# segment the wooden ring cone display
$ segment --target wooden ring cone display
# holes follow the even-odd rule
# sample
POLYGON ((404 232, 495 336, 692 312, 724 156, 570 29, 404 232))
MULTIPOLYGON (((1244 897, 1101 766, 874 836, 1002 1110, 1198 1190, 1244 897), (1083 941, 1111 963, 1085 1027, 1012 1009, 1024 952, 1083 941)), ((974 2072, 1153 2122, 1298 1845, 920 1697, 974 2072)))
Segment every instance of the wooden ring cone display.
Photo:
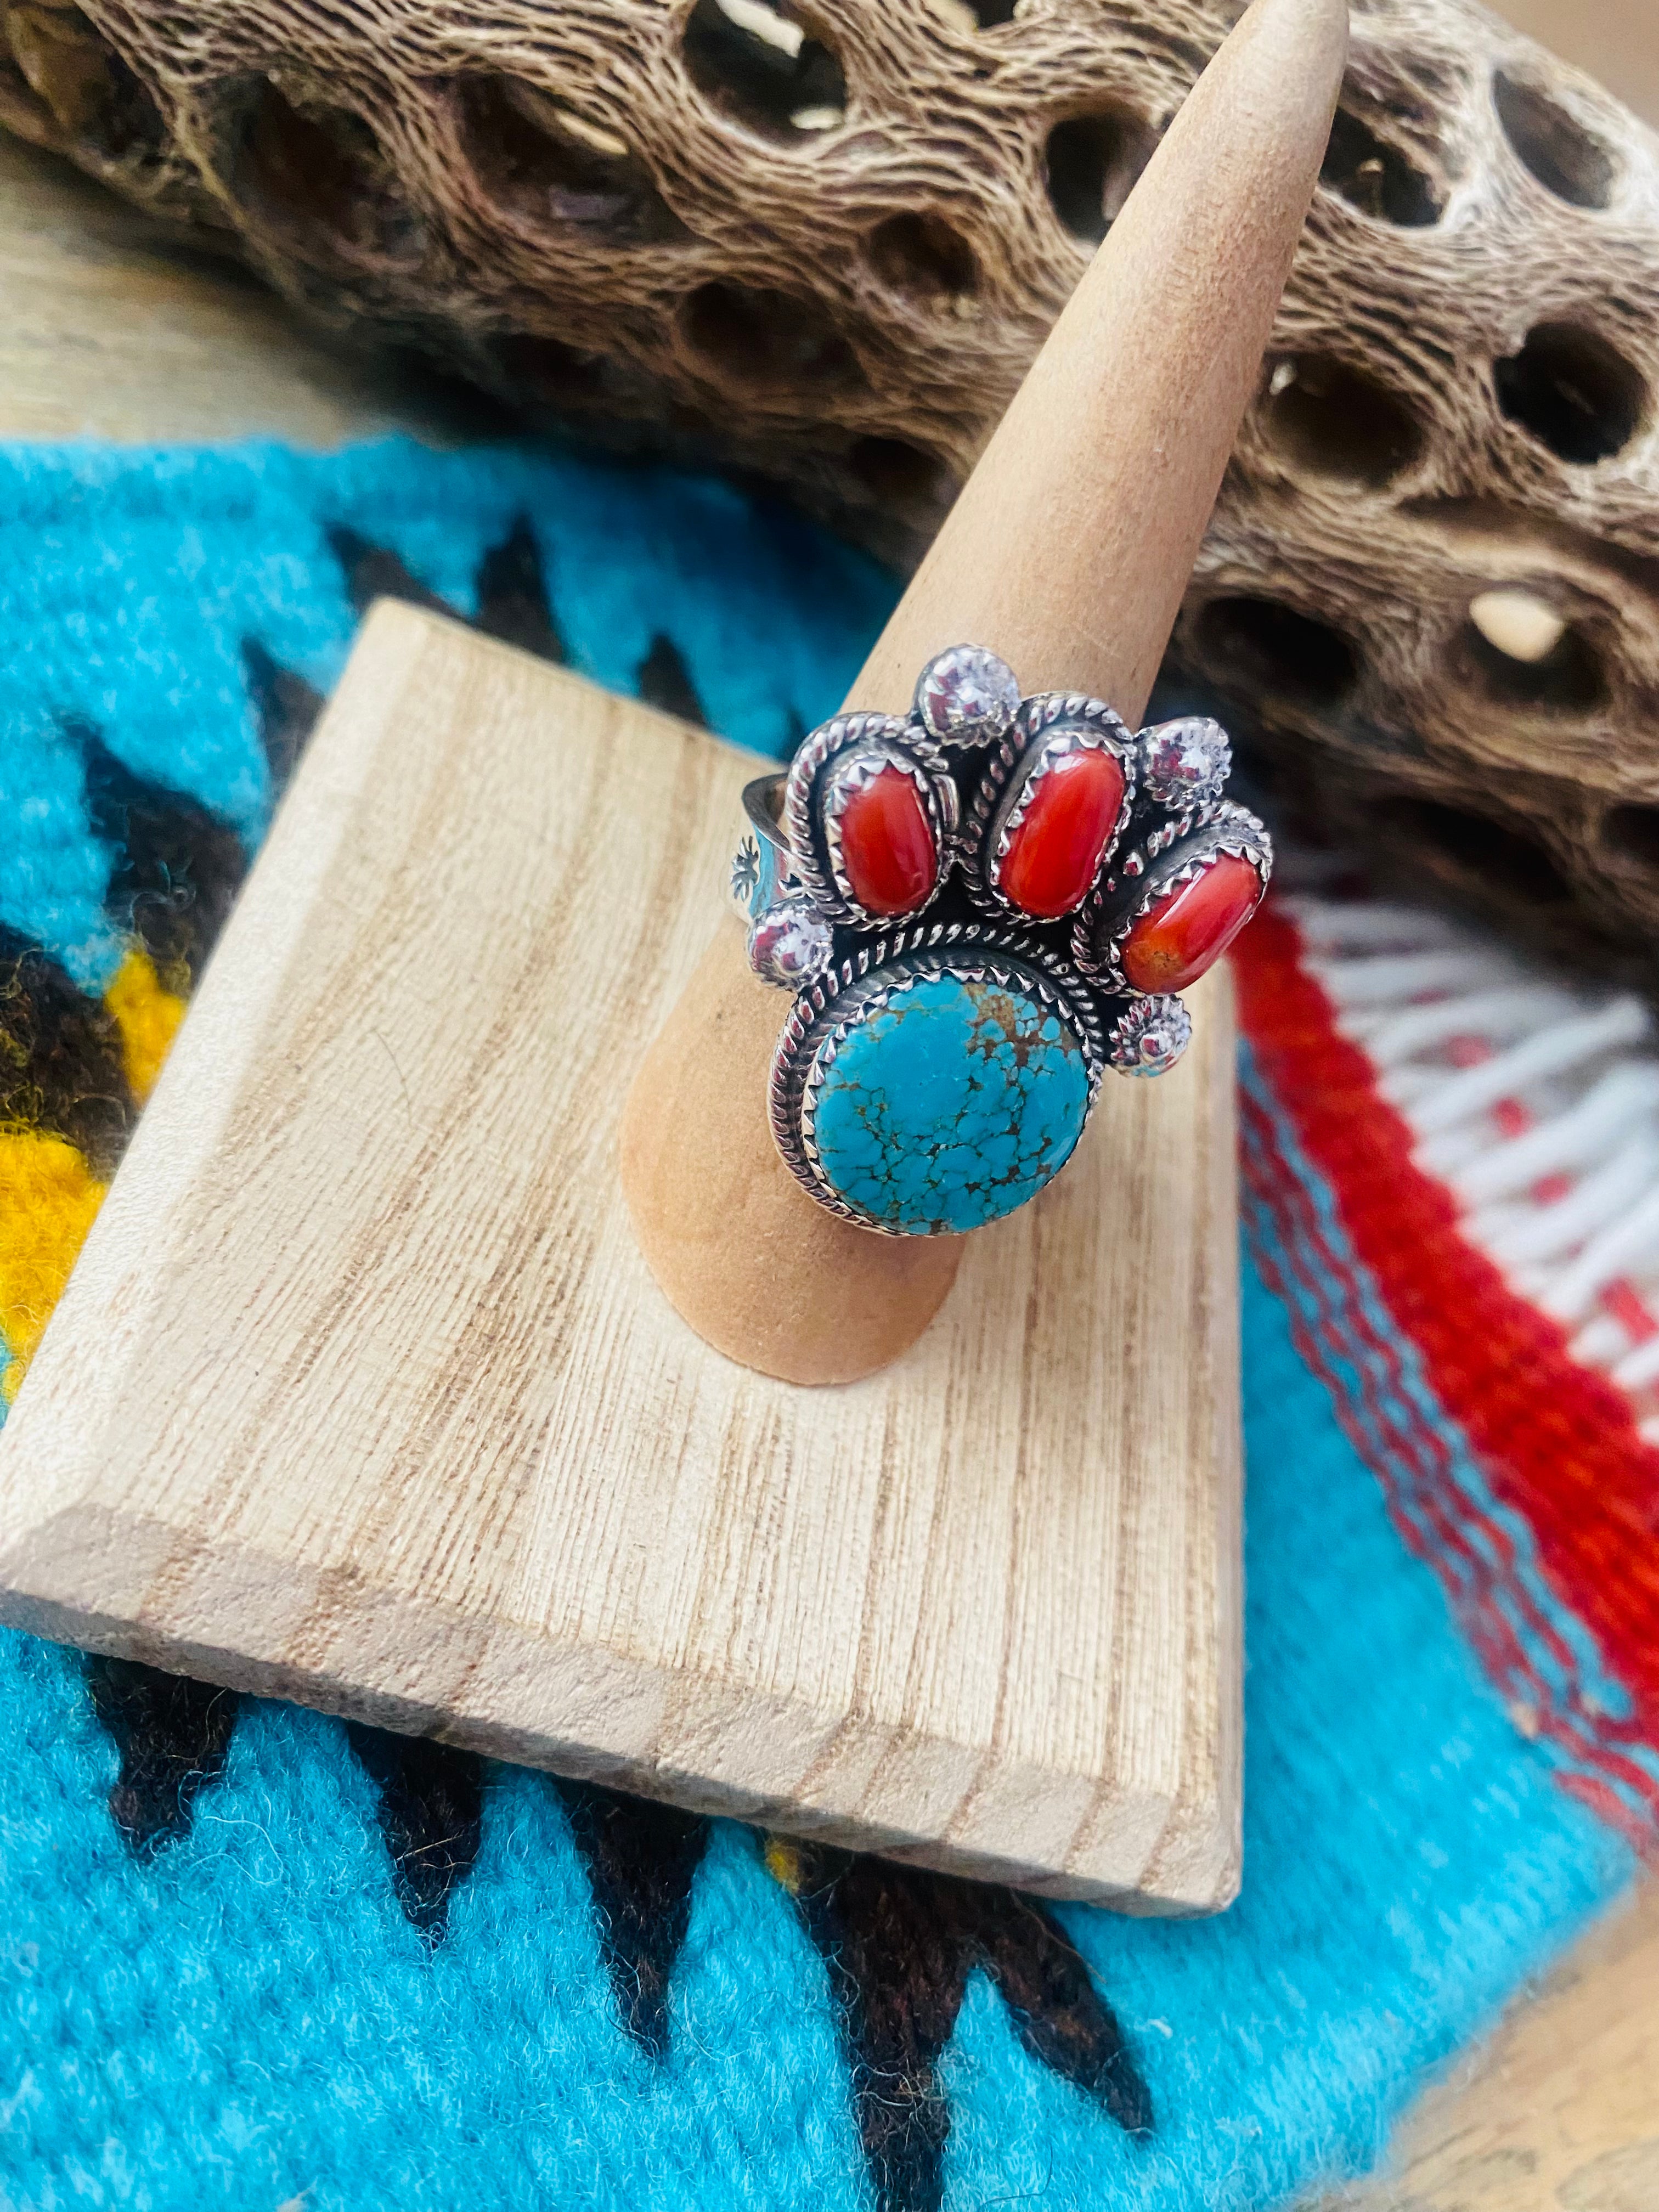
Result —
MULTIPOLYGON (((1260 367, 1322 158, 1346 52, 1346 0, 1255 0, 1189 96, 1097 255, 848 696, 848 708, 902 714, 924 663, 950 645, 968 640, 1001 654, 1027 690, 1077 690, 1108 701, 1133 727, 1145 706, 1260 367)), ((962 1256, 958 1237, 879 1237, 825 1211, 804 1193, 776 1153, 767 1117, 768 1078, 787 1002, 750 972, 736 924, 723 928, 643 1063, 624 1114, 620 1151, 623 1187, 643 1256, 677 1310, 708 1343, 734 1359, 789 1382, 847 1382, 884 1366, 915 1342, 948 1296, 962 1256)))

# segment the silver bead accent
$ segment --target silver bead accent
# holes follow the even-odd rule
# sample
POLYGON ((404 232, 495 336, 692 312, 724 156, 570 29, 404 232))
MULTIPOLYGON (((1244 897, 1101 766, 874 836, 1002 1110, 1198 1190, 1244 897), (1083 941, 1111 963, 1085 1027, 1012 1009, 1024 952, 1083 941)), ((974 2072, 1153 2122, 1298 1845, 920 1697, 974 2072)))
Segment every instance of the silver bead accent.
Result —
POLYGON ((1022 700, 1018 680, 1006 664, 983 647, 960 645, 946 649, 927 665, 917 684, 914 707, 925 728, 936 741, 958 746, 990 744, 1003 736, 1011 726, 1022 700))
POLYGON ((1158 805, 1169 810, 1181 809, 1216 799, 1225 786, 1231 765, 1231 743, 1220 725, 1208 718, 1188 717, 1157 725, 1141 732, 1142 789, 1158 805))
POLYGON ((1130 1005, 1108 1035, 1108 1057, 1112 1066, 1120 1073, 1140 1077, 1163 1075, 1180 1060, 1190 1041, 1193 1028, 1188 1010, 1180 997, 1162 994, 1139 998, 1130 1005))
POLYGON ((748 945, 750 963, 755 973, 769 982, 798 992, 808 987, 826 971, 833 959, 833 935, 830 923, 804 900, 790 900, 771 908, 758 919, 750 932, 748 945))

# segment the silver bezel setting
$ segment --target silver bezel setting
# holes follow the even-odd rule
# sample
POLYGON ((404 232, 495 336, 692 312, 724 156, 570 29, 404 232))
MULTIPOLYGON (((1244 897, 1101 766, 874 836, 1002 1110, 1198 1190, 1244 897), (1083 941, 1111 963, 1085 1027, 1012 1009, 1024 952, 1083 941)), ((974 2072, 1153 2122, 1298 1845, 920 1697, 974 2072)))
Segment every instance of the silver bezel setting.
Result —
POLYGON ((908 750, 886 744, 854 747, 830 762, 821 781, 822 801, 819 813, 830 874, 848 915, 861 917, 864 926, 893 927, 923 912, 940 889, 950 867, 956 822, 956 787, 952 779, 931 775, 908 750), (851 800, 889 769, 906 776, 921 798, 935 846, 934 882, 927 897, 909 915, 877 915, 860 903, 847 872, 842 848, 842 819, 851 800))
POLYGON ((915 723, 889 715, 853 714, 836 718, 811 735, 799 750, 787 775, 781 821, 799 876, 828 920, 861 928, 890 928, 924 912, 945 880, 955 855, 957 810, 957 786, 943 750, 915 723), (841 817, 854 789, 890 765, 911 776, 921 795, 934 839, 936 861, 933 890, 911 915, 898 917, 872 913, 858 900, 844 872, 840 836, 841 817))
POLYGON ((857 1024, 924 978, 948 975, 962 981, 1018 985, 1065 1019, 1083 1048, 1089 1081, 1087 1111, 1091 1113, 1108 1058, 1104 1030, 1092 996, 1046 947, 1019 937, 968 923, 922 927, 862 946, 799 994, 781 1035, 771 1073, 768 1110, 781 1157, 817 1201, 842 1218, 878 1234, 898 1237, 918 1233, 880 1220, 847 1202, 825 1178, 811 1134, 816 1096, 842 1044, 857 1024))
POLYGON ((1040 921, 1016 905, 1001 890, 1000 877, 1014 838, 1045 776, 1058 762, 1083 749, 1109 752, 1120 763, 1125 789, 1116 819, 1094 876, 1097 884, 1122 838, 1137 797, 1137 757, 1134 738, 1107 703, 1079 695, 1046 694, 1024 701, 1009 732, 988 753, 981 775, 968 807, 961 836, 961 857, 969 895, 983 911, 1018 923, 1040 921))
POLYGON ((1273 860, 1271 838, 1261 821, 1243 807, 1224 799, 1162 826, 1139 848, 1123 855, 1116 869, 1106 876, 1078 913, 1073 928, 1072 953, 1079 969, 1104 990, 1129 997, 1143 997, 1124 977, 1120 960, 1127 937, 1139 921, 1223 855, 1244 858, 1255 866, 1259 880, 1257 907, 1265 894, 1273 860))

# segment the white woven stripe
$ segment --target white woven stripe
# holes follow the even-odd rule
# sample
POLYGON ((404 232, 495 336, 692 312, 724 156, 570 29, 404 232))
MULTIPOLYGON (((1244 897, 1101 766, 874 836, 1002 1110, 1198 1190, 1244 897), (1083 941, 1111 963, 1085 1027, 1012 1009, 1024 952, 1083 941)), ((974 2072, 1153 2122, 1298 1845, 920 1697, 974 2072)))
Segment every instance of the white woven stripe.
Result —
POLYGON ((1464 1231, 1503 1269, 1517 1291, 1568 1326, 1575 1354, 1632 1394, 1644 1436, 1659 1443, 1659 1034, 1649 1007, 1635 996, 1562 981, 1475 929, 1436 912, 1329 894, 1308 864, 1291 865, 1301 884, 1284 899, 1301 930, 1309 965, 1332 1000, 1341 1028, 1372 1060, 1382 1089, 1416 1133, 1418 1164, 1448 1185, 1462 1206, 1464 1231))

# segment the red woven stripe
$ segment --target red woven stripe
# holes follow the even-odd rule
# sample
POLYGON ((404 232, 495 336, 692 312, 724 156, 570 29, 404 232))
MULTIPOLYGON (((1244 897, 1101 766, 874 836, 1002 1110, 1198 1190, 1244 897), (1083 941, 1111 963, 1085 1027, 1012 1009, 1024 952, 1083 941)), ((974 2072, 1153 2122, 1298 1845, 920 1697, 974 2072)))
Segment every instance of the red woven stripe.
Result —
POLYGON ((1451 1194, 1413 1164, 1409 1127, 1381 1095, 1366 1056, 1338 1032, 1329 1000, 1302 964, 1293 924, 1269 906, 1243 938, 1233 957, 1244 1032, 1304 1152, 1329 1182, 1346 1231, 1395 1322, 1417 1344, 1440 1402, 1461 1426, 1498 1498, 1527 1516, 1549 1583, 1596 1635, 1607 1665, 1628 1687, 1637 1709, 1634 1727, 1607 1727, 1603 1740, 1636 1737, 1659 1747, 1659 1453, 1644 1443, 1625 1395, 1571 1358, 1561 1328, 1510 1289, 1494 1265, 1462 1237, 1451 1194))
MULTIPOLYGON (((1531 1661, 1503 1610, 1492 1602, 1493 1585, 1512 1563, 1503 1531, 1488 1528, 1486 1547, 1477 1546, 1452 1509, 1443 1445, 1410 1417, 1398 1384, 1396 1350, 1370 1328, 1362 1303, 1349 1308, 1349 1325, 1368 1361, 1346 1377, 1328 1358, 1323 1340, 1333 1336, 1332 1294, 1341 1265, 1321 1234, 1316 1212, 1278 1147, 1270 1119, 1246 1094, 1240 1101, 1244 1170, 1254 1199, 1279 1218, 1287 1234, 1282 1237, 1282 1263, 1295 1270, 1319 1317, 1310 1328, 1292 1305, 1292 1332, 1299 1351, 1331 1388, 1340 1420, 1362 1458, 1371 1459, 1381 1449, 1388 1462, 1376 1468, 1402 1535, 1415 1553, 1434 1559, 1460 1597, 1466 1624, 1488 1674, 1509 1693, 1529 1694, 1535 1686, 1531 1661), (1377 1382, 1385 1375, 1390 1386, 1386 1395, 1377 1382)), ((1548 1645, 1557 1666, 1571 1663, 1553 1629, 1532 1606, 1522 1606, 1529 1630, 1548 1645)), ((1278 1263, 1264 1255, 1274 1277, 1278 1263)))
POLYGON ((1622 1747, 1642 1739, 1641 1732, 1582 1702, 1574 1685, 1579 1672, 1552 1622, 1531 1599, 1527 1578, 1518 1574, 1508 1533, 1481 1513, 1476 1542, 1475 1508, 1457 1498, 1440 1433, 1419 1418, 1412 1396, 1401 1388, 1400 1334, 1371 1330, 1365 1300, 1344 1297, 1346 1261, 1332 1250, 1317 1211, 1279 1147, 1272 1119, 1247 1089, 1241 1097, 1243 1172, 1253 1201, 1274 1224, 1275 1236, 1257 1244, 1265 1279, 1286 1299, 1294 1340, 1308 1365, 1326 1381, 1345 1431, 1378 1477, 1403 1541, 1439 1572, 1489 1679, 1562 1757, 1561 1781, 1641 1849, 1652 1848, 1659 1825, 1659 1783, 1622 1747), (1531 1650, 1515 1630, 1514 1613, 1558 1670, 1554 1682, 1540 1676, 1531 1650), (1345 1337, 1360 1356, 1357 1369, 1330 1356, 1345 1337), (1292 1274, 1302 1296, 1293 1296, 1280 1267, 1292 1274))

